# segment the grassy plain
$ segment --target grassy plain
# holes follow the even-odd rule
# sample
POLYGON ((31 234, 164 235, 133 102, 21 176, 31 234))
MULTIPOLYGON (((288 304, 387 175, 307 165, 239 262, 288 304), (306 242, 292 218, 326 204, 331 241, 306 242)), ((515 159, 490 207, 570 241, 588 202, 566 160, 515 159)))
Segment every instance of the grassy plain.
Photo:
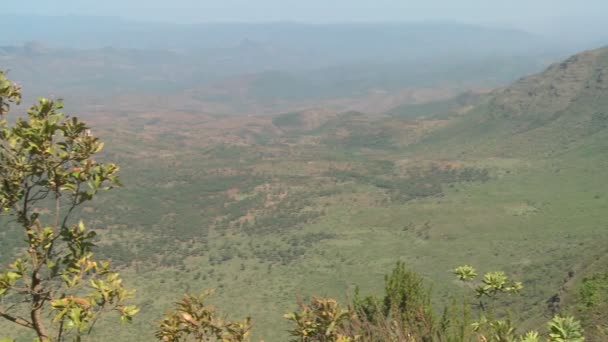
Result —
MULTIPOLYGON (((546 302, 554 294, 569 295, 561 288, 569 280, 569 272, 584 275, 587 265, 607 252, 605 245, 608 233, 604 216, 608 208, 607 187, 603 171, 608 163, 608 156, 600 146, 606 140, 598 135, 580 147, 553 157, 544 158, 467 156, 448 160, 407 148, 374 150, 323 144, 295 147, 283 143, 220 150, 214 159, 189 152, 177 152, 165 161, 151 160, 169 171, 173 162, 182 161, 175 173, 157 173, 158 167, 147 166, 125 177, 128 187, 103 200, 114 203, 117 209, 105 218, 117 224, 103 235, 118 249, 108 251, 108 256, 126 264, 125 275, 139 291, 145 311, 133 331, 141 331, 183 292, 196 292, 204 288, 216 288, 215 303, 232 316, 253 315, 256 335, 268 341, 284 341, 286 325, 280 323, 282 314, 293 308, 298 296, 322 295, 346 299, 358 285, 364 294, 378 292, 383 285, 383 275, 400 259, 426 277, 437 295, 438 305, 460 289, 449 271, 454 267, 468 262, 484 270, 502 269, 513 274, 527 286, 522 298, 512 298, 511 308, 524 327, 533 327, 551 315, 546 302), (402 197, 369 179, 392 179, 403 177, 412 169, 424 168, 428 178, 432 164, 462 169, 488 170, 488 180, 440 182, 440 192, 402 197), (138 223, 120 229, 120 222, 138 223), (213 218, 230 218, 219 225, 213 218), (346 177, 335 170, 351 171, 346 177), (215 170, 222 170, 222 177, 215 176, 215 170)), ((133 164, 125 160, 124 169, 143 167, 141 161, 133 164)))

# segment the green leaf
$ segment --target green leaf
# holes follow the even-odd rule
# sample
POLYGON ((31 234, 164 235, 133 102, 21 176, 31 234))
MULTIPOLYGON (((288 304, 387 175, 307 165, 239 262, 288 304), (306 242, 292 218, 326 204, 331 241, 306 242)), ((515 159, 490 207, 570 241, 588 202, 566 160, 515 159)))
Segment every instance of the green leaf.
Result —
POLYGON ((132 305, 130 306, 126 306, 118 309, 121 313, 121 317, 120 318, 122 323, 128 323, 132 322, 133 316, 135 316, 139 311, 139 310, 136 306, 132 305))
POLYGON ((540 340, 538 332, 534 331, 529 331, 521 340, 521 342, 540 342, 540 340))
MULTIPOLYGON (((76 192, 77 187, 75 186, 77 185, 69 183, 67 184, 62 185, 60 189, 63 191, 69 191, 76 192)), ((77 177, 78 177, 78 175, 74 175, 77 177)))
POLYGON ((104 143, 103 142, 99 142, 95 148, 94 153, 97 153, 102 151, 104 147, 104 143))
POLYGON ((454 271, 454 272, 461 281, 469 281, 474 279, 477 275, 476 271, 473 267, 468 265, 464 265, 464 266, 457 267, 454 271))
POLYGON ((6 273, 6 274, 10 282, 14 283, 17 279, 21 278, 22 276, 21 274, 14 272, 10 271, 6 273))
POLYGON ((61 309, 67 307, 69 303, 69 302, 67 299, 63 298, 62 299, 58 299, 54 300, 51 301, 51 306, 57 309, 61 309))
POLYGON ((71 321, 77 326, 79 326, 82 324, 81 317, 82 311, 79 307, 75 307, 71 309, 69 314, 68 316, 71 321))

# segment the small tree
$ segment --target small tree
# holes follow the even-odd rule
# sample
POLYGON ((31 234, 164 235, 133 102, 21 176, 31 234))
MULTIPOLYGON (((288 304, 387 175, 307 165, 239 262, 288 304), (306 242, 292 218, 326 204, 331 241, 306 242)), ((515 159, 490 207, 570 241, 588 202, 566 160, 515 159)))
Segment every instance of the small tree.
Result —
POLYGON ((62 102, 42 98, 28 110, 26 118, 16 118, 11 125, 4 117, 9 113, 11 104, 18 104, 21 99, 20 88, 7 79, 4 72, 0 72, 0 215, 13 217, 12 224, 6 218, 2 220, 4 229, 21 229, 26 244, 19 251, 22 255, 0 273, 0 317, 33 331, 40 342, 63 341, 69 336, 76 337, 89 333, 100 315, 107 311, 117 311, 123 321, 130 321, 137 308, 123 304, 134 292, 124 288, 118 273, 112 271, 108 262, 100 262, 93 259, 95 232, 87 230, 83 222, 74 222, 72 215, 77 207, 90 200, 100 191, 107 190, 119 184, 117 176, 118 167, 110 163, 98 163, 92 158, 103 149, 103 143, 93 136, 84 122, 61 113, 62 102))
POLYGON ((291 313, 284 315, 284 318, 295 323, 295 328, 289 331, 290 335, 294 337, 293 342, 352 342, 358 340, 359 336, 351 334, 352 330, 348 325, 351 324, 355 316, 352 310, 341 308, 336 299, 326 298, 313 298, 309 304, 304 303, 300 303, 300 311, 291 313))
MULTIPOLYGON (((523 288, 522 282, 513 281, 503 272, 491 272, 484 274, 483 278, 480 283, 474 284, 478 275, 475 269, 472 266, 466 265, 455 268, 454 273, 460 281, 468 284, 472 284, 479 302, 479 307, 481 311, 481 315, 480 320, 472 324, 472 329, 477 335, 479 341, 496 342, 541 342, 539 333, 535 331, 530 331, 522 336, 518 336, 516 328, 509 319, 494 319, 495 307, 489 307, 483 300, 488 298, 494 303, 498 295, 519 293, 523 288)), ((579 322, 572 317, 566 317, 556 316, 548 323, 549 329, 549 333, 546 341, 551 342, 584 342, 583 331, 579 322)))
POLYGON ((378 341, 382 340, 399 341, 406 339, 425 341, 437 340, 439 333, 435 315, 431 303, 431 290, 425 283, 422 277, 416 273, 408 270, 403 262, 398 262, 391 273, 385 276, 385 286, 384 295, 381 299, 374 296, 360 298, 357 290, 353 305, 358 318, 357 324, 364 328, 360 329, 366 332, 361 335, 366 336, 366 340, 378 341))
POLYGON ((359 341, 363 342, 410 341, 443 341, 444 336, 448 333, 450 323, 447 319, 437 323, 431 304, 430 290, 424 283, 423 278, 407 269, 404 263, 398 262, 392 272, 385 277, 385 286, 384 295, 379 298, 375 296, 360 297, 357 289, 352 305, 347 308, 342 308, 335 299, 327 298, 313 298, 309 304, 300 304, 300 311, 288 314, 284 317, 296 324, 294 329, 290 330, 290 334, 297 338, 292 341, 309 342, 346 342, 359 341))
POLYGON ((160 323, 155 335, 160 341, 167 342, 192 341, 201 342, 242 342, 248 340, 250 329, 250 319, 247 318, 241 322, 230 322, 225 320, 220 317, 214 308, 204 303, 205 299, 211 294, 211 291, 207 291, 199 296, 185 295, 176 305, 175 309, 167 314, 160 323))

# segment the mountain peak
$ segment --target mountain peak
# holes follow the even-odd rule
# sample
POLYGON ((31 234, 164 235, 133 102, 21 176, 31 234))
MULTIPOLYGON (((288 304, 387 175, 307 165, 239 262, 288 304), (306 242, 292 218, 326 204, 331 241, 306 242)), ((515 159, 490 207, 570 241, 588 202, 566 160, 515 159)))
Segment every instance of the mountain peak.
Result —
POLYGON ((608 90, 608 48, 602 48, 577 54, 561 62, 553 64, 541 73, 523 78, 506 88, 496 91, 491 102, 493 109, 491 115, 518 118, 533 117, 537 119, 547 119, 556 113, 564 110, 578 97, 585 93, 608 90))

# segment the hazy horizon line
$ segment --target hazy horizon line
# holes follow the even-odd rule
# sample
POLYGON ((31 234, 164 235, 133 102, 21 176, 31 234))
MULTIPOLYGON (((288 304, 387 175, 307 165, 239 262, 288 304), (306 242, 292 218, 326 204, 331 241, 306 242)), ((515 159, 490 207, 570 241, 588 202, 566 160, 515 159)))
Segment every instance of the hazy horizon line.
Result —
POLYGON ((85 18, 110 19, 133 23, 165 25, 172 26, 200 26, 217 24, 232 25, 257 25, 280 24, 286 24, 310 26, 323 25, 352 25, 379 24, 392 25, 415 24, 449 24, 492 29, 511 30, 537 34, 531 30, 507 24, 495 24, 456 20, 454 19, 440 19, 436 18, 424 19, 378 20, 367 20, 361 19, 343 20, 321 21, 310 21, 290 19, 291 20, 233 20, 223 19, 192 22, 181 22, 165 21, 157 19, 134 18, 126 16, 114 15, 65 14, 59 15, 49 15, 18 13, 6 13, 0 15, 0 17, 63 18, 85 18))

